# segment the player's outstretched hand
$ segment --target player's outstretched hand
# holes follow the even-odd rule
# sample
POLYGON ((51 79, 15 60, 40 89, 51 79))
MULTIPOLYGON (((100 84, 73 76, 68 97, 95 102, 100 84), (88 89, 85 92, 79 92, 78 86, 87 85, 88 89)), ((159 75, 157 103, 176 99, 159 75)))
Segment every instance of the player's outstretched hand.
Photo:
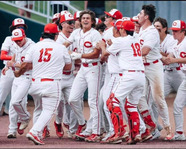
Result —
POLYGON ((73 51, 71 55, 70 55, 72 60, 80 59, 82 56, 82 54, 80 53, 74 52, 73 51))

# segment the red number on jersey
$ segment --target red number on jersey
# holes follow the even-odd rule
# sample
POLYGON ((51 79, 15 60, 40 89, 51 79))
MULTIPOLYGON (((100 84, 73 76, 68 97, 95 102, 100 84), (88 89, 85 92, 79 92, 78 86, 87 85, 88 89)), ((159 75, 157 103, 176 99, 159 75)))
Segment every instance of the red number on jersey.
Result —
POLYGON ((53 50, 52 48, 48 48, 44 49, 41 49, 40 52, 40 56, 38 62, 42 62, 42 61, 46 62, 50 61, 51 57, 51 54, 49 52, 53 50), (43 55, 43 53, 44 53, 44 54, 43 55))
POLYGON ((134 57, 141 56, 141 52, 140 45, 139 43, 135 43, 135 44, 132 43, 131 47, 132 47, 134 54, 133 52, 134 57))

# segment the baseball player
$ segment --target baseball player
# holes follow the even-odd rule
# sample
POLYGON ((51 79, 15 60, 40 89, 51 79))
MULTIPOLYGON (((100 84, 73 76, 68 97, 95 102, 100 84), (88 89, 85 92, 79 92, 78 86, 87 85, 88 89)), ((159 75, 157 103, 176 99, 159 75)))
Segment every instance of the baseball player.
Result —
MULTIPOLYGON (((106 88, 109 81, 111 77, 111 75, 109 72, 108 68, 108 64, 106 61, 108 57, 109 56, 105 56, 101 59, 104 63, 102 64, 103 68, 103 76, 102 78, 104 83, 101 89, 100 94, 100 100, 102 108, 101 113, 103 113, 102 120, 102 124, 103 122, 106 123, 101 125, 105 125, 107 133, 103 139, 102 139, 101 143, 107 142, 107 139, 114 134, 114 127, 112 123, 112 121, 110 117, 110 113, 106 105, 106 101, 108 98, 108 96, 105 96, 111 91, 107 91, 106 88)), ((116 21, 117 19, 121 19, 123 17, 122 13, 118 10, 117 9, 113 9, 108 12, 105 11, 105 19, 104 24, 106 25, 106 29, 105 30, 103 33, 103 37, 102 37, 105 42, 108 43, 114 38, 113 33, 113 28, 112 23, 116 21)), ((118 65, 117 64, 117 59, 113 56, 111 54, 111 58, 115 59, 114 62, 115 63, 110 63, 111 70, 116 68, 114 64, 118 65)), ((109 46, 109 44, 107 44, 107 49, 109 46)))
POLYGON ((25 57, 25 63, 22 64, 20 70, 15 72, 15 76, 19 76, 28 70, 32 68, 32 84, 30 90, 30 94, 33 95, 42 101, 42 111, 38 119, 29 132, 26 136, 27 138, 35 143, 41 145, 45 143, 42 140, 42 135, 44 127, 51 121, 52 117, 55 113, 61 99, 61 81, 62 77, 61 73, 63 69, 70 70, 71 68, 71 60, 67 50, 64 46, 60 44, 55 42, 58 36, 59 31, 57 25, 52 23, 50 23, 44 26, 43 40, 39 42, 32 46, 25 57))
POLYGON ((76 115, 77 116, 79 125, 75 135, 78 137, 82 131, 86 126, 85 120, 81 106, 81 100, 84 93, 88 86, 88 101, 90 109, 90 116, 89 121, 92 117, 92 125, 91 129, 92 131, 90 136, 86 138, 85 137, 85 141, 94 142, 99 142, 100 140, 100 123, 99 102, 98 104, 100 86, 101 72, 100 56, 100 52, 99 50, 95 48, 98 41, 101 40, 101 36, 99 32, 98 31, 94 29, 95 25, 95 16, 94 12, 87 10, 89 11, 82 11, 80 14, 81 29, 76 29, 71 35, 68 40, 65 44, 67 46, 73 43, 73 41, 77 42, 78 44, 78 49, 82 52, 80 53, 74 52, 70 55, 73 60, 77 59, 81 59, 81 67, 76 76, 73 83, 72 88, 70 93, 69 102, 76 115), (77 36, 73 36, 74 33, 77 36))
MULTIPOLYGON (((27 99, 28 91, 30 87, 31 81, 31 70, 23 75, 17 78, 14 78, 11 94, 12 95, 10 103, 9 118, 10 123, 9 125, 9 129, 7 137, 9 138, 13 138, 16 137, 17 126, 18 116, 21 123, 19 127, 20 130, 22 130, 26 128, 31 118, 30 114, 27 110, 26 103, 27 105, 27 99)), ((34 43, 32 40, 26 37, 25 32, 23 29, 14 29, 12 33, 12 39, 15 43, 15 54, 12 58, 10 62, 9 60, 7 63, 8 68, 11 69, 15 70, 20 68, 21 63, 24 61, 25 55, 26 53, 29 49, 34 43)))
MULTIPOLYGON (((62 128, 61 124, 63 119, 63 123, 68 129, 67 134, 68 132, 68 137, 72 138, 77 130, 78 123, 75 115, 68 102, 70 92, 72 84, 74 80, 74 76, 73 72, 74 68, 74 63, 73 61, 72 68, 70 71, 63 71, 62 74, 62 84, 61 90, 62 88, 62 100, 59 105, 58 109, 58 113, 56 117, 56 121, 54 123, 56 127, 56 135, 57 133, 58 137, 62 137, 62 131, 61 133, 57 130, 62 130, 62 128), (64 110, 64 111, 61 110, 65 109, 64 110)), ((59 34, 58 39, 55 41, 58 43, 63 44, 68 38, 72 32, 74 28, 74 18, 70 12, 62 15, 60 19, 60 23, 62 30, 59 34)), ((70 46, 68 48, 69 51, 72 51, 74 47, 70 46)))
POLYGON ((166 63, 164 64, 169 64, 180 63, 182 67, 181 68, 184 74, 184 78, 181 84, 178 89, 176 97, 174 101, 174 111, 175 129, 176 131, 174 137, 173 136, 172 140, 186 140, 183 129, 184 116, 183 115, 183 109, 185 105, 186 101, 185 88, 186 81, 185 77, 186 73, 186 55, 186 36, 185 38, 186 30, 186 25, 184 21, 180 20, 175 20, 174 22, 173 20, 172 27, 169 29, 172 30, 173 37, 177 40, 177 43, 173 46, 173 50, 171 54, 169 54, 169 55, 164 62, 166 63))
POLYGON ((140 141, 141 137, 139 129, 140 124, 139 123, 139 115, 137 109, 138 102, 142 95, 144 88, 145 77, 144 72, 144 68, 141 54, 140 50, 140 46, 137 39, 134 36, 133 38, 134 24, 132 21, 127 20, 125 21, 117 21, 114 26, 113 33, 116 38, 113 41, 112 45, 106 50, 104 42, 103 41, 101 46, 103 53, 108 53, 113 55, 117 57, 119 66, 122 71, 119 75, 121 76, 119 81, 114 87, 106 103, 109 110, 113 125, 115 129, 115 134, 109 140, 117 141, 123 134, 123 130, 124 128, 122 111, 120 107, 122 107, 125 102, 125 109, 128 117, 128 121, 130 130, 130 134, 131 140, 129 140, 128 144, 134 144, 140 141))
MULTIPOLYGON (((5 66, 2 70, 2 73, 4 73, 4 71, 8 69, 9 70, 5 72, 7 73, 3 75, 3 74, 1 75, 0 88, 0 109, 2 109, 2 106, 5 101, 5 100, 10 93, 14 77, 13 72, 12 70, 7 68, 6 64, 8 60, 11 60, 12 56, 15 51, 14 52, 15 46, 14 48, 14 43, 11 39, 11 36, 7 36, 2 44, 1 51, 1 57, 0 57, 3 62, 5 66)), ((22 28, 26 30, 27 29, 27 25, 25 24, 24 20, 20 18, 17 18, 12 21, 12 25, 9 28, 11 33, 14 29, 18 28, 22 28)))
MULTIPOLYGON (((180 85, 183 80, 184 75, 182 71, 181 72, 180 64, 176 63, 168 65, 164 65, 164 96, 167 97, 170 92, 171 94, 171 91, 177 91, 180 85)), ((172 52, 173 48, 172 48, 175 43, 177 42, 173 37, 173 36, 169 34, 168 29, 168 27, 166 19, 159 17, 155 19, 154 24, 154 25, 157 29, 160 35, 160 51, 162 55, 166 57, 168 54, 172 52)), ((152 105, 152 109, 154 117, 155 123, 156 121, 157 126, 159 126, 158 121, 158 113, 157 106, 153 101, 152 105)), ((159 133, 157 137, 160 136, 159 130, 158 132, 156 128, 156 132, 159 133)))
POLYGON ((164 97, 164 86, 163 69, 163 65, 160 59, 161 59, 160 48, 160 41, 159 34, 157 30, 152 24, 153 20, 154 20, 156 11, 155 12, 155 7, 151 4, 149 5, 143 5, 140 13, 138 16, 138 22, 141 26, 139 34, 139 42, 141 47, 144 64, 145 68, 146 84, 142 98, 140 100, 138 107, 144 121, 147 127, 146 132, 142 134, 142 140, 146 140, 152 138, 152 135, 150 135, 150 131, 152 132, 156 129, 156 125, 152 120, 151 115, 150 115, 147 102, 148 102, 146 98, 148 94, 147 91, 148 85, 149 83, 152 93, 152 97, 155 102, 156 102, 161 119, 162 117, 164 127, 167 133, 165 140, 169 140, 172 139, 173 135, 171 131, 171 129, 167 104, 164 97))

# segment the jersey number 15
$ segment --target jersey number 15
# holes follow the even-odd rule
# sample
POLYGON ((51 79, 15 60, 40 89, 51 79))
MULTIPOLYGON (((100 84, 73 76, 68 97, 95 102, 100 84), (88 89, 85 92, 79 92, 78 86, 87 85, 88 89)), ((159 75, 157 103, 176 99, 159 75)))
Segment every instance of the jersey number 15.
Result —
POLYGON ((40 52, 40 56, 38 62, 44 62, 42 61, 46 62, 50 61, 51 57, 51 53, 50 52, 54 49, 50 48, 45 48, 47 49, 41 49, 40 52))

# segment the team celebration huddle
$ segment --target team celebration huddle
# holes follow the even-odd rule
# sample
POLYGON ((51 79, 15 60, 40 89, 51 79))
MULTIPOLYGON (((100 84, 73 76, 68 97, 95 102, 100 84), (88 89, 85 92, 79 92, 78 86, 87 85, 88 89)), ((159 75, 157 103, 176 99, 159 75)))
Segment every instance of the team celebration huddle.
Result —
POLYGON ((33 123, 32 128, 27 132, 26 137, 37 145, 43 145, 45 139, 50 139, 50 124, 54 117, 53 123, 57 137, 64 139, 64 126, 67 130, 67 136, 75 141, 98 142, 102 144, 119 144, 126 141, 128 145, 156 139, 161 136, 161 130, 165 129, 166 133, 164 140, 186 140, 183 129, 183 121, 184 123, 183 111, 186 101, 186 81, 185 77, 186 71, 186 40, 185 36, 186 32, 186 25, 184 21, 180 20, 172 21, 172 25, 169 29, 165 18, 156 17, 156 9, 154 5, 150 4, 148 5, 143 5, 140 12, 136 16, 126 17, 117 9, 113 9, 108 12, 104 12, 103 17, 96 18, 94 12, 90 10, 77 11, 73 14, 66 10, 60 12, 53 15, 52 23, 45 24, 40 40, 36 43, 26 35, 27 25, 23 18, 15 18, 9 28, 12 35, 5 38, 1 48, 1 58, 4 62, 5 66, 2 70, 0 86, 0 110, 8 94, 11 89, 11 97, 9 109, 9 126, 7 134, 8 139, 16 138, 23 134, 29 123, 33 123), (165 99, 172 91, 177 92, 173 105, 173 110, 175 126, 175 132, 171 129, 168 106, 165 99), (84 107, 84 93, 88 88, 88 103, 90 111, 89 120, 85 119, 83 111, 84 107), (34 107, 33 116, 28 112, 27 107, 28 94, 32 96, 34 103, 34 107), (163 123, 158 123, 159 115, 163 123))

